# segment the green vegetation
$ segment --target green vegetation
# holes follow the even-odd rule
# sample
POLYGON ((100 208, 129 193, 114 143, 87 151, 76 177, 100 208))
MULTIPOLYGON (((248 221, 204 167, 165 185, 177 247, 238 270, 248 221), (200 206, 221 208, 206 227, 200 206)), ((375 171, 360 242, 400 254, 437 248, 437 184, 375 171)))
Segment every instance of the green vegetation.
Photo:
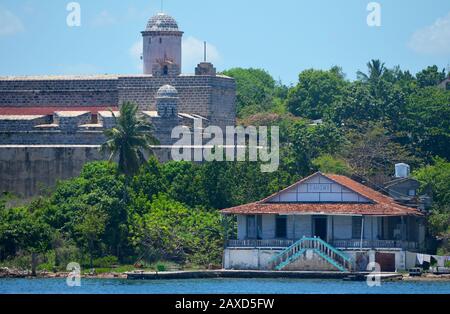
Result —
POLYGON ((300 73, 298 85, 288 87, 276 82, 266 71, 255 69, 232 69, 223 73, 236 78, 238 90, 238 107, 239 123, 243 125, 276 125, 280 127, 280 168, 275 173, 260 173, 260 164, 247 162, 216 162, 200 164, 185 162, 170 162, 162 165, 153 158, 144 161, 141 151, 149 149, 154 140, 151 136, 151 127, 136 117, 136 106, 127 103, 122 108, 117 127, 107 132, 108 141, 104 147, 116 162, 97 162, 86 164, 78 177, 60 182, 52 193, 38 198, 26 206, 12 207, 10 196, 0 197, 0 264, 40 270, 64 270, 69 262, 78 261, 84 269, 96 268, 97 272, 129 270, 135 267, 155 270, 190 269, 220 266, 226 230, 233 232, 235 221, 221 216, 218 210, 258 200, 291 184, 297 180, 318 170, 355 176, 375 184, 385 182, 393 174, 395 162, 407 162, 413 166, 415 177, 422 183, 423 191, 433 196, 435 204, 428 221, 432 233, 444 241, 438 252, 448 253, 450 198, 450 92, 434 86, 446 75, 435 67, 429 67, 415 76, 398 68, 389 69, 379 60, 371 60, 365 73, 359 72, 357 81, 348 81, 338 66, 326 71, 309 69, 300 73))

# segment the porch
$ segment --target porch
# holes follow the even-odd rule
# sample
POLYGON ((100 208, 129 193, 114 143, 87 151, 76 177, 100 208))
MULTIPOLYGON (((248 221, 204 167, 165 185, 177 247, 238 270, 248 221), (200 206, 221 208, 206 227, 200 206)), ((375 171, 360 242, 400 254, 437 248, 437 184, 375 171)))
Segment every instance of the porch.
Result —
MULTIPOLYGON (((334 240, 329 243, 334 247, 341 250, 364 249, 380 249, 387 250, 392 249, 413 250, 417 250, 420 245, 416 242, 389 240, 362 240, 362 244, 360 240, 334 240)), ((279 250, 289 247, 296 242, 293 240, 281 240, 277 239, 265 240, 260 240, 244 239, 242 240, 228 240, 226 244, 226 248, 258 248, 279 250)))
POLYGON ((285 249, 304 237, 319 238, 338 249, 345 250, 358 250, 363 249, 370 250, 379 249, 419 251, 424 238, 425 229, 420 218, 407 216, 399 217, 350 216, 328 215, 237 215, 238 234, 236 238, 227 240, 226 248, 253 248, 276 249, 285 249))

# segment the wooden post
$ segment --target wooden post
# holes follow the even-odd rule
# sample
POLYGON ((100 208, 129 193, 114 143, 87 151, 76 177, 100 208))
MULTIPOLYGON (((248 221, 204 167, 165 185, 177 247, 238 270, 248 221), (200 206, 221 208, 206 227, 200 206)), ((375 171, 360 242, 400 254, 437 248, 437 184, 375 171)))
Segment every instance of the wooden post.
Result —
POLYGON ((360 247, 361 252, 363 248, 363 243, 364 231, 364 227, 365 221, 364 216, 362 216, 361 231, 360 247))

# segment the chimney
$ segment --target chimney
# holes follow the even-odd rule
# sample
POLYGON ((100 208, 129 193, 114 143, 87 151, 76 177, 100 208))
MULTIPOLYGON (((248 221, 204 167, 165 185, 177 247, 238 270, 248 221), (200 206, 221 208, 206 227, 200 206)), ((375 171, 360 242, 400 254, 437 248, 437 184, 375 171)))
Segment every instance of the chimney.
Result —
POLYGON ((410 175, 410 167, 408 164, 402 163, 400 163, 395 165, 395 178, 408 178, 410 175))

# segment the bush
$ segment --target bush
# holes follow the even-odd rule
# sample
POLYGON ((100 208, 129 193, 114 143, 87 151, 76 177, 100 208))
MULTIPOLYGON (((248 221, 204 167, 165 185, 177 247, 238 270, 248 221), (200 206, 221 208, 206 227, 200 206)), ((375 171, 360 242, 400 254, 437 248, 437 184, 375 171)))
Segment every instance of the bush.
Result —
POLYGON ((158 272, 162 272, 166 271, 166 266, 163 264, 160 263, 156 265, 157 270, 158 272))
POLYGON ((104 257, 95 259, 93 262, 93 266, 99 268, 110 268, 113 266, 118 264, 118 258, 115 256, 106 256, 104 257))

